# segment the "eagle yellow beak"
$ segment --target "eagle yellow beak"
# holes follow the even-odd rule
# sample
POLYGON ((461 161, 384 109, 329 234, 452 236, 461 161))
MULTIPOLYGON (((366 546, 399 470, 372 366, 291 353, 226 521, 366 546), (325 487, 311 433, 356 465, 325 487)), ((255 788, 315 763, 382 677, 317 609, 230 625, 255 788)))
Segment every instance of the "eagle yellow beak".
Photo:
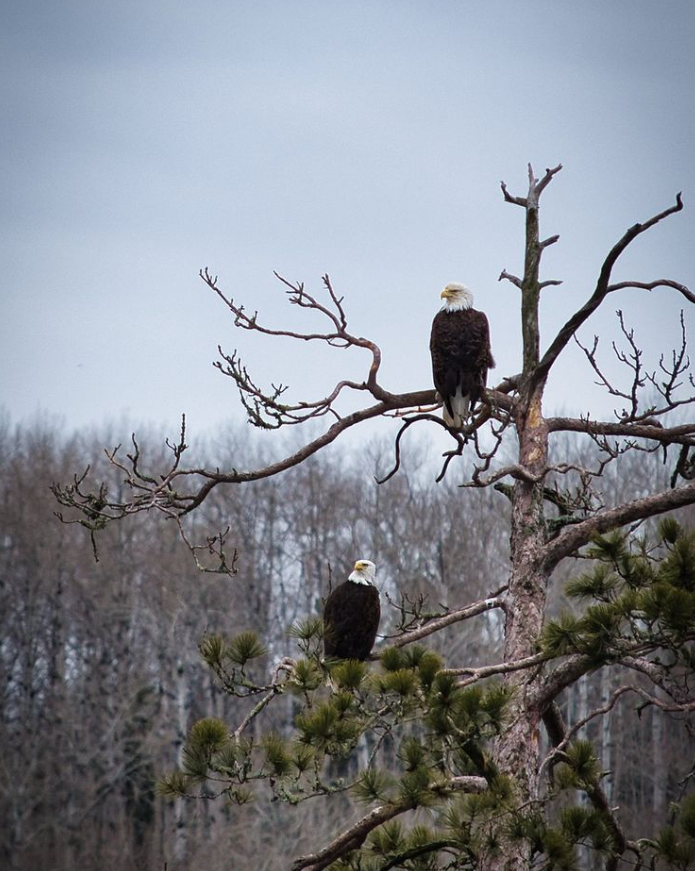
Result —
POLYGON ((445 289, 441 292, 440 297, 441 299, 445 299, 449 297, 451 292, 447 289, 445 289))
POLYGON ((357 561, 354 566, 354 569, 358 571, 363 569, 365 567, 365 563, 362 561, 357 561))

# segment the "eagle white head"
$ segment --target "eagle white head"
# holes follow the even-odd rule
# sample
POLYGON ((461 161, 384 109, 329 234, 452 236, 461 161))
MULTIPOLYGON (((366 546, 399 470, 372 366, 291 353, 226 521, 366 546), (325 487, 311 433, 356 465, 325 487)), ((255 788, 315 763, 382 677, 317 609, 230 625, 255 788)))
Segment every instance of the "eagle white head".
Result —
POLYGON ((441 293, 440 298, 444 300, 443 311, 452 312, 472 308, 474 299, 473 294, 465 285, 458 283, 448 283, 441 293))
POLYGON ((376 570, 376 566, 371 560, 365 559, 360 559, 355 563, 354 568, 348 579, 354 583, 368 585, 374 585, 376 570))

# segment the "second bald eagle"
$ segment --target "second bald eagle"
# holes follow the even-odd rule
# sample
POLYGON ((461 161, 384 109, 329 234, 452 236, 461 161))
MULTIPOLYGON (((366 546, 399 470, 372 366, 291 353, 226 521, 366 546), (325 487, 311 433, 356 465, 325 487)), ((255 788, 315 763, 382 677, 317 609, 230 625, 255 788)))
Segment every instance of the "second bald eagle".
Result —
POLYGON ((484 313, 473 308, 473 293, 462 284, 449 283, 440 294, 445 303, 433 320, 430 343, 434 384, 443 404, 443 420, 450 428, 459 429, 463 427, 476 402, 481 398, 486 385, 488 369, 495 366, 490 344, 488 319, 484 313))
POLYGON ((369 657, 376 635, 380 618, 380 595, 375 583, 376 568, 374 563, 367 559, 360 559, 355 563, 354 568, 347 580, 332 590, 325 603, 324 610, 324 646, 325 656, 330 659, 354 659, 364 661, 369 657))

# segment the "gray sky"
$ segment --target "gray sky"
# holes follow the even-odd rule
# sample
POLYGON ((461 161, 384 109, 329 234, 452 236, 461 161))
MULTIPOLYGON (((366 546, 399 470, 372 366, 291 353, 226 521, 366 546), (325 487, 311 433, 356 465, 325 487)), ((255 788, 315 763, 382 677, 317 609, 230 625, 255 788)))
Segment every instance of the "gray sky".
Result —
MULTIPOLYGON (((196 275, 204 265, 219 275, 221 286, 272 325, 315 326, 288 306, 273 269, 321 293, 320 275, 327 271, 346 303, 352 331, 376 340, 384 352, 383 383, 393 391, 427 388, 431 383, 427 336, 445 282, 467 282, 490 319, 498 378, 519 370, 518 291, 496 280, 502 268, 521 273, 523 212, 502 202, 499 180, 524 195, 528 160, 538 171, 562 161, 565 168, 544 195, 543 232, 562 236, 545 256, 543 277, 563 279, 563 287, 545 291, 543 345, 591 291, 603 256, 627 227, 670 205, 682 189, 687 209, 639 240, 616 273, 616 279, 668 277, 695 285, 695 5, 689 0, 591 2, 386 2, 229 0, 225 2, 31 1, 2 3, 0 34, 2 137, 0 400, 16 421, 42 410, 59 414, 70 429, 128 415, 133 422, 154 421, 175 432, 182 411, 187 413, 191 435, 241 415, 234 386, 212 368, 217 345, 240 349, 257 381, 289 382, 294 399, 323 396, 338 376, 363 377, 365 356, 238 333, 222 305, 196 275)), ((681 298, 670 292, 627 292, 615 296, 582 335, 605 334, 605 361, 616 329, 614 310, 622 307, 653 362, 677 340, 681 298)), ((592 381, 572 349, 551 382, 546 409, 607 414, 614 404, 580 385, 592 381)))

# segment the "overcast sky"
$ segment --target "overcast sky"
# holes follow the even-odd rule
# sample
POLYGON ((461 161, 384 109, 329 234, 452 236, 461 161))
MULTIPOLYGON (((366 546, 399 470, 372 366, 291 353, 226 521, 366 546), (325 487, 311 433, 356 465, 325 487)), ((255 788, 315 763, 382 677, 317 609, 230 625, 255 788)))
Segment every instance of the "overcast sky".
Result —
MULTIPOLYGON (((223 306, 197 277, 204 265, 219 275, 221 286, 272 326, 301 326, 272 270, 321 293, 320 276, 327 271, 345 302, 352 331, 377 341, 384 353, 383 384, 394 392, 431 386, 428 336, 443 284, 466 282, 490 318, 497 379, 520 369, 517 289, 497 280, 500 270, 522 271, 523 212, 501 200, 500 179, 515 193, 525 194, 527 161, 539 171, 561 162, 565 167, 544 195, 541 229, 562 239, 545 254, 543 277, 565 282, 544 292, 543 346, 592 290, 603 256, 629 225, 669 206, 682 189, 687 209, 639 240, 616 272, 616 279, 671 278, 695 285, 695 5, 691 0, 448 2, 241 0, 184 2, 61 0, 2 3, 0 34, 2 106, 0 400, 16 422, 42 411, 58 414, 70 430, 118 418, 155 422, 174 432, 184 411, 193 437, 225 421, 242 419, 234 386, 212 368, 218 342, 228 351, 238 346, 258 382, 288 382, 295 400, 323 396, 338 377, 363 377, 365 356, 238 333, 223 306)), ((619 306, 654 362, 678 340, 678 315, 684 301, 671 291, 617 294, 581 335, 601 334, 607 362, 619 306)), ((593 380, 572 349, 550 383, 546 409, 607 415, 614 404, 584 386, 593 380)))

